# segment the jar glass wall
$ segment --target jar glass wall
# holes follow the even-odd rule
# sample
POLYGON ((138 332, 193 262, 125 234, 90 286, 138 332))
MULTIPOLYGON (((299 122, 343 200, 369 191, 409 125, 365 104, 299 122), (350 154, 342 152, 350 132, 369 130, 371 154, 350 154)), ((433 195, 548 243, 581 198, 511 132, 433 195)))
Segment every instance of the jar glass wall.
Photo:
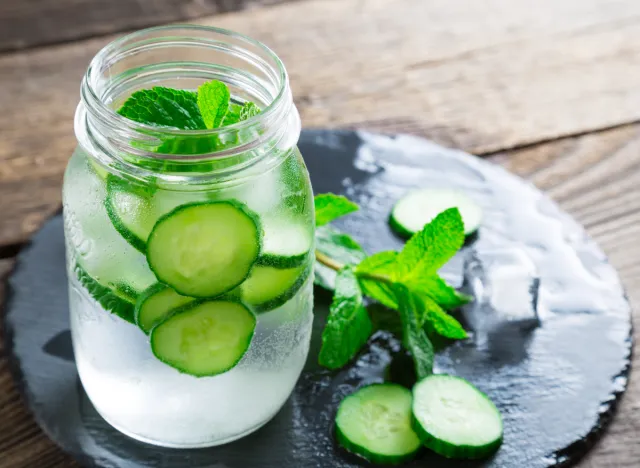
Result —
POLYGON ((307 170, 296 146, 300 131, 300 119, 293 103, 286 73, 279 59, 265 45, 229 31, 193 26, 169 26, 140 31, 108 45, 93 60, 84 79, 75 124, 79 144, 69 162, 65 175, 63 196, 73 345, 79 374, 87 394, 99 413, 118 430, 144 442, 171 447, 204 447, 228 442, 254 431, 273 417, 291 393, 308 354, 312 318, 313 246, 314 225, 313 198, 307 170), (228 84, 234 102, 254 101, 263 112, 235 125, 211 130, 177 130, 132 122, 114 112, 135 91, 158 86, 194 90, 203 82, 215 79, 228 84), (215 281, 205 281, 220 264, 225 266, 215 281), (168 141, 174 142, 170 155, 158 149, 168 141), (189 314, 200 318, 174 329, 189 314), (206 352, 194 356, 193 343, 206 352), (174 273, 171 262, 182 262, 174 273), (223 142, 208 148, 207 141, 223 142))

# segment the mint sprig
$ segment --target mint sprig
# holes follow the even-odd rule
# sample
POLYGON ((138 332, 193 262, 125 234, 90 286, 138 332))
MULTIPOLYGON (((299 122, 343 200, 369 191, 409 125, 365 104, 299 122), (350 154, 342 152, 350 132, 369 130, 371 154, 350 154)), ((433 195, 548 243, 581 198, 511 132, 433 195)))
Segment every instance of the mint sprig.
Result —
MULTIPOLYGON (((437 272, 457 252, 464 242, 464 228, 460 214, 456 207, 441 213, 411 238, 400 252, 390 251, 380 252, 367 257, 362 253, 354 258, 336 258, 331 256, 331 251, 339 248, 331 245, 332 238, 327 238, 323 231, 330 226, 318 227, 317 232, 322 240, 316 243, 321 247, 316 251, 317 269, 341 270, 346 265, 352 266, 361 293, 391 309, 396 310, 401 321, 405 346, 413 355, 418 375, 425 375, 431 370, 433 361, 433 348, 428 335, 441 336, 448 339, 466 339, 466 332, 460 323, 445 311, 457 308, 468 302, 470 298, 458 292, 444 281, 437 272)), ((354 212, 353 206, 346 210, 344 200, 335 196, 319 195, 316 202, 328 216, 332 220, 343 214, 354 212)), ((331 345, 341 347, 341 342, 333 341, 331 345)), ((355 244, 360 246, 345 234, 340 233, 355 244)), ((343 355, 353 355, 351 348, 349 353, 343 351, 343 355)), ((329 321, 334 320, 330 310, 329 321)), ((321 278, 321 283, 326 283, 325 278, 321 278)), ((326 220, 322 217, 319 224, 326 220)))
MULTIPOLYGON (((221 128, 247 119, 260 113, 260 108, 252 102, 247 102, 241 105, 231 101, 230 91, 225 83, 214 80, 202 84, 196 92, 156 86, 150 89, 145 89, 134 92, 117 112, 130 120, 150 125, 186 130, 199 130, 221 128)), ((139 146, 144 149, 163 154, 188 155, 209 153, 239 143, 242 138, 236 130, 235 134, 227 135, 223 142, 218 136, 200 135, 173 137, 167 137, 156 147, 139 146)), ((170 165, 166 170, 181 170, 176 165, 170 165)))

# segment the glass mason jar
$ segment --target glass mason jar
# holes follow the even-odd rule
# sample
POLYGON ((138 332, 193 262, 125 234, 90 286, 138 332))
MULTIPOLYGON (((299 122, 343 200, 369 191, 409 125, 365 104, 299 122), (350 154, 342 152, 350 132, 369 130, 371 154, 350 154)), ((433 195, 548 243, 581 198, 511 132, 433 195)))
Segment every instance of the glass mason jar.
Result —
POLYGON ((168 447, 203 447, 226 443, 256 430, 273 417, 289 396, 305 364, 311 335, 314 225, 313 196, 306 167, 296 145, 300 134, 300 118, 292 100, 286 71, 280 59, 262 43, 229 31, 197 26, 167 26, 140 31, 109 44, 92 60, 81 86, 81 99, 74 122, 78 145, 67 166, 63 193, 72 337, 78 371, 86 393, 103 418, 121 432, 141 441, 168 447), (115 112, 134 91, 159 86, 191 90, 212 79, 226 82, 236 105, 251 100, 262 109, 261 114, 229 126, 210 130, 183 130, 136 123, 115 112))

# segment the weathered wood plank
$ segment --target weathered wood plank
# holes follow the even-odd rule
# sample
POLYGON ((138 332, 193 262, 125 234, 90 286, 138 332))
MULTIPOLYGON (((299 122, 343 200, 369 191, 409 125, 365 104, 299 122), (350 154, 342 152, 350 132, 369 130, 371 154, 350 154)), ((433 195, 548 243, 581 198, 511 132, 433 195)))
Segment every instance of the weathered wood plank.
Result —
MULTIPOLYGON (((498 0, 459 3, 442 0, 427 2, 420 0, 312 0, 208 18, 200 22, 243 31, 265 41, 281 54, 288 67, 305 126, 355 127, 415 133, 473 152, 489 152, 640 119, 640 88, 636 85, 640 70, 640 3, 633 0, 620 0, 614 4, 601 0, 596 2, 541 0, 538 14, 516 1, 498 0)), ((13 211, 20 207, 4 208, 15 202, 17 185, 24 184, 34 187, 43 179, 58 181, 74 144, 72 117, 78 98, 78 85, 89 60, 110 38, 103 38, 0 56, 0 75, 5 79, 0 91, 3 111, 0 115, 0 208, 13 211)), ((29 232, 9 217, 0 219, 0 244, 22 242, 29 232)), ((46 202, 52 204, 60 200, 47 193, 46 202)))
POLYGON ((240 10, 261 5, 271 4, 286 0, 155 0, 151 1, 129 0, 3 0, 0 4, 0 52, 81 39, 151 26, 164 23, 189 20, 217 13, 240 10))
MULTIPOLYGON (((248 33, 268 43, 280 54, 288 68, 304 122, 309 126, 360 127, 390 132, 408 132, 428 136, 443 143, 479 154, 639 120, 640 90, 635 77, 640 75, 640 3, 630 0, 616 2, 571 0, 567 1, 542 0, 533 4, 523 0, 493 0, 463 2, 410 0, 324 1, 279 6, 258 11, 249 22, 242 13, 216 18, 215 24, 248 33)), ((205 18, 199 23, 214 24, 205 18)))

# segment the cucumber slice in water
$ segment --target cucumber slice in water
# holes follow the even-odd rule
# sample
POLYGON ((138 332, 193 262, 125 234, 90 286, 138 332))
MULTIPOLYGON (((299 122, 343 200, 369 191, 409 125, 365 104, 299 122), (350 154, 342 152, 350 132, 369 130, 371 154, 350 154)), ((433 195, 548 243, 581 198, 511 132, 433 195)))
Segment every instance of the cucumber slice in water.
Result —
POLYGON ((147 259, 150 266, 160 281, 170 286, 181 295, 204 298, 216 297, 236 287, 246 279, 259 255, 262 247, 261 230, 257 216, 244 205, 236 201, 219 201, 182 205, 159 219, 149 237, 147 247, 147 259))
POLYGON ((313 241, 313 234, 311 230, 304 226, 299 222, 283 217, 283 218, 264 219, 264 239, 261 263, 279 268, 291 268, 303 264, 311 249, 313 241))
POLYGON ((423 229, 423 227, 440 213, 449 208, 457 207, 463 220, 466 236, 473 233, 480 227, 482 216, 482 209, 464 193, 456 190, 440 188, 428 188, 411 192, 403 197, 394 205, 389 221, 392 228, 402 236, 409 237, 423 229))
POLYGON ((105 168, 98 162, 88 157, 89 159, 89 164, 94 173, 102 180, 106 180, 109 175, 109 171, 105 168))
POLYGON ((256 318, 245 306, 237 302, 223 301, 209 301, 205 302, 195 302, 177 310, 168 318, 152 329, 150 337, 152 352, 158 359, 183 373, 198 377, 213 376, 223 373, 233 368, 242 358, 249 348, 256 327, 256 318))
POLYGON ((180 295, 172 289, 160 283, 156 283, 141 294, 136 303, 134 313, 135 323, 148 335, 153 327, 164 320, 174 310, 196 300, 190 297, 180 295))
POLYGON ((74 269, 76 276, 81 284, 85 287, 91 296, 106 310, 133 324, 134 322, 134 312, 135 292, 125 285, 119 285, 112 289, 102 285, 85 271, 77 264, 74 269))
POLYGON ((115 230, 105 207, 105 200, 107 196, 106 182, 98 176, 92 168, 92 161, 81 152, 75 152, 69 163, 66 177, 74 183, 69 184, 64 194, 64 207, 66 234, 66 239, 77 264, 76 275, 82 284, 94 298, 106 309, 116 313, 129 321, 133 320, 132 307, 139 294, 158 281, 147 265, 146 257, 135 249, 115 230), (127 312, 121 313, 114 309, 113 303, 103 298, 109 293, 125 301, 127 312), (98 284, 102 289, 96 287, 94 283, 98 284))
POLYGON ((469 459, 484 458, 496 451, 501 444, 503 435, 503 428, 501 414, 489 398, 464 379, 447 375, 431 375, 417 383, 413 389, 413 400, 412 409, 414 428, 426 447, 445 457, 469 459))
POLYGON ((242 300, 258 312, 263 312, 274 309, 284 304, 295 295, 304 283, 308 276, 310 270, 310 266, 304 265, 287 269, 282 269, 260 264, 255 266, 252 270, 250 275, 242 284, 240 288, 242 300))
POLYGON ((338 441, 345 449, 375 463, 390 464, 398 464, 411 460, 417 453, 421 446, 420 440, 411 426, 411 408, 412 396, 409 390, 399 385, 387 383, 370 385, 345 398, 340 405, 336 417, 336 433, 338 441))
POLYGON ((148 187, 134 184, 114 176, 110 176, 107 180, 107 195, 105 201, 105 208, 114 227, 127 242, 141 252, 145 253, 147 240, 156 223, 161 216, 171 211, 180 205, 203 201, 207 200, 207 195, 200 192, 179 192, 148 187))
POLYGON ((132 185, 112 176, 107 179, 107 196, 105 200, 105 206, 109 217, 114 227, 123 237, 131 245, 141 252, 145 251, 147 239, 158 217, 152 207, 151 194, 142 188, 135 190, 132 185))

